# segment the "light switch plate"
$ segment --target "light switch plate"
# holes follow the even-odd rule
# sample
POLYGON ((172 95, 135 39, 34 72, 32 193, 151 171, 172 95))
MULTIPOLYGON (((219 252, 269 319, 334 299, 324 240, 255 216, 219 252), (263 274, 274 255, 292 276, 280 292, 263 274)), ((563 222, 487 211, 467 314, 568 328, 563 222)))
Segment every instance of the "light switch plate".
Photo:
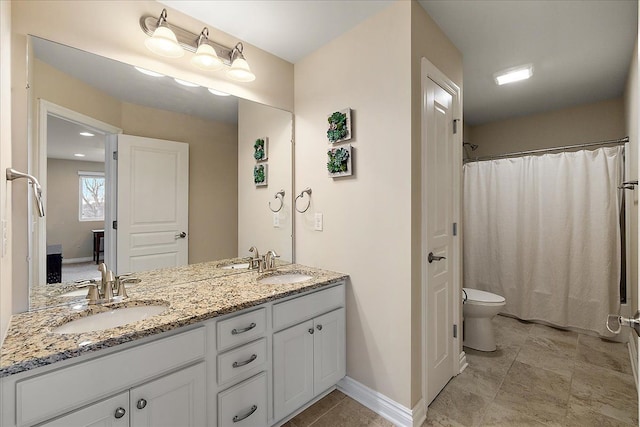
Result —
POLYGON ((279 213, 273 213, 273 227, 275 228, 279 228, 280 226, 280 224, 279 213))
POLYGON ((321 213, 315 213, 314 220, 314 230, 318 231, 322 231, 323 229, 323 214, 321 213))

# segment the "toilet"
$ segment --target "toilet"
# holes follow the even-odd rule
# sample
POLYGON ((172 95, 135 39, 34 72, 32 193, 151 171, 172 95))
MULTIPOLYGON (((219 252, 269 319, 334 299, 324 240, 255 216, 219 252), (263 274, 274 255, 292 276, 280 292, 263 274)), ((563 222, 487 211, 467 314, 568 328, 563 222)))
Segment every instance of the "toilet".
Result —
POLYGON ((463 288, 463 312, 464 324, 463 345, 473 349, 490 352, 496 350, 496 346, 494 333, 491 321, 493 317, 499 313, 506 303, 505 298, 499 295, 480 290, 468 288, 463 288))

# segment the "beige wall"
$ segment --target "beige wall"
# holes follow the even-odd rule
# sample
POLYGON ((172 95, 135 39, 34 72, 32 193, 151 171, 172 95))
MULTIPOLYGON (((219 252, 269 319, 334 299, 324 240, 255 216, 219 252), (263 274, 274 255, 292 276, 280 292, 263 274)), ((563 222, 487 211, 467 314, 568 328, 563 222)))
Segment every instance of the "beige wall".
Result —
MULTIPOLYGON (((638 174, 639 153, 638 146, 638 117, 639 111, 638 106, 639 90, 638 63, 638 40, 636 40, 636 44, 630 66, 628 78, 624 96, 626 132, 630 140, 630 149, 626 156, 630 169, 628 180, 638 180, 638 174)), ((629 201, 631 201, 630 209, 631 213, 628 224, 630 224, 631 248, 628 258, 631 272, 629 279, 631 291, 630 300, 632 309, 630 314, 636 313, 639 304, 638 281, 638 195, 639 189, 637 185, 634 191, 625 190, 629 201)))
POLYGON ((291 188, 292 190, 292 113, 248 101, 240 100, 238 110, 238 238, 238 256, 249 256, 248 248, 255 246, 263 253, 271 249, 275 250, 281 260, 292 261, 292 227, 293 217, 291 188), (253 168, 257 164, 253 156, 255 140, 261 137, 268 137, 268 158, 267 162, 268 166, 268 186, 256 187, 253 180, 253 168), (286 193, 281 211, 275 214, 269 210, 269 202, 274 209, 280 206, 279 201, 275 200, 273 195, 281 189, 285 189, 286 193), (273 215, 278 215, 280 226, 277 228, 273 226, 273 215))
POLYGON ((470 134, 465 137, 465 142, 471 142, 480 146, 472 155, 478 157, 519 151, 554 147, 620 138, 626 136, 625 129, 625 107, 622 97, 609 100, 577 106, 550 112, 509 119, 476 126, 469 126, 470 134))
POLYGON ((47 216, 47 245, 61 244, 63 260, 92 257, 93 251, 93 238, 92 229, 100 229, 104 227, 104 221, 79 221, 79 171, 94 172, 104 172, 104 163, 83 161, 55 159, 49 158, 47 162, 47 194, 45 211, 47 216))
MULTIPOLYGON (((411 28, 411 79, 412 83, 411 96, 411 206, 411 344, 411 399, 412 405, 416 404, 422 395, 422 339, 424 335, 421 322, 423 312, 422 299, 422 214, 422 133, 422 57, 426 58, 460 89, 462 97, 463 81, 462 55, 419 4, 412 1, 411 28)), ((461 315, 454 323, 461 325, 462 320, 461 315)), ((457 119, 462 119, 462 111, 458 111, 457 119)), ((459 252, 456 256, 460 261, 463 255, 459 252)), ((452 219, 461 224, 460 218, 452 219)), ((457 351, 462 352, 461 343, 457 351)))
MULTIPOLYGON (((4 171, 7 167, 11 167, 11 26, 11 2, 1 1, 0 6, 0 171, 4 171)), ((0 344, 3 342, 12 312, 12 288, 10 284, 12 279, 12 252, 11 247, 12 243, 11 232, 11 190, 13 183, 7 182, 5 174, 0 174, 0 223, 7 224, 7 251, 3 250, 2 234, 0 225, 0 344)))
POLYGON ((306 187, 312 187, 311 207, 305 214, 295 214, 296 262, 349 273, 350 281, 347 291, 347 375, 410 409, 421 397, 420 257, 413 236, 420 233, 420 63, 423 55, 461 85, 462 65, 460 54, 417 3, 401 0, 316 51, 295 65, 295 181, 297 194, 306 187), (347 107, 352 108, 354 177, 333 179, 328 177, 326 167, 327 137, 326 116, 347 107), (324 232, 313 231, 313 219, 316 212, 324 214, 324 232))

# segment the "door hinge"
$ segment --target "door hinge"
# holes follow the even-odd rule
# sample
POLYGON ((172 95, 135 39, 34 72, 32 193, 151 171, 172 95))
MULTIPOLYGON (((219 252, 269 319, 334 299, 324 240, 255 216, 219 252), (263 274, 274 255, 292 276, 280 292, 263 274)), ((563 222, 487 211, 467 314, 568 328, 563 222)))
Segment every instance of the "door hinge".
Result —
POLYGON ((117 229, 117 219, 116 221, 112 221, 112 227, 113 229, 117 229))
POLYGON ((118 153, 119 152, 115 151, 113 153, 113 160, 118 160, 118 153))
POLYGON ((458 122, 461 120, 459 119, 454 119, 453 122, 453 134, 457 134, 458 122))
POLYGON ((457 236, 457 223, 454 222, 453 225, 452 232, 453 236, 457 236))
POLYGON ((457 324, 454 324, 453 327, 453 338, 457 338, 457 324))

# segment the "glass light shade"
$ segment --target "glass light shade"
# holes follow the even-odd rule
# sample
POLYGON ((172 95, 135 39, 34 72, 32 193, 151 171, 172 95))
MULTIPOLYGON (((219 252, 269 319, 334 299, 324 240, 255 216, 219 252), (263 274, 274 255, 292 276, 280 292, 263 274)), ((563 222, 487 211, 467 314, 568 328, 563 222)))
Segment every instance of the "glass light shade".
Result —
POLYGON ((184 52, 183 48, 179 45, 176 37, 172 30, 165 26, 159 26, 154 32, 153 36, 145 40, 146 47, 153 52, 161 56, 173 58, 177 58, 183 56, 184 52))
POLYGON ((206 71, 215 71, 221 69, 223 66, 223 62, 218 56, 214 48, 206 43, 202 43, 198 48, 194 56, 192 57, 191 62, 196 67, 206 71))
POLYGON ((256 77, 251 71, 247 61, 240 57, 237 57, 233 62, 230 69, 227 71, 227 75, 231 78, 237 81, 243 82, 247 82, 254 81, 256 77))

